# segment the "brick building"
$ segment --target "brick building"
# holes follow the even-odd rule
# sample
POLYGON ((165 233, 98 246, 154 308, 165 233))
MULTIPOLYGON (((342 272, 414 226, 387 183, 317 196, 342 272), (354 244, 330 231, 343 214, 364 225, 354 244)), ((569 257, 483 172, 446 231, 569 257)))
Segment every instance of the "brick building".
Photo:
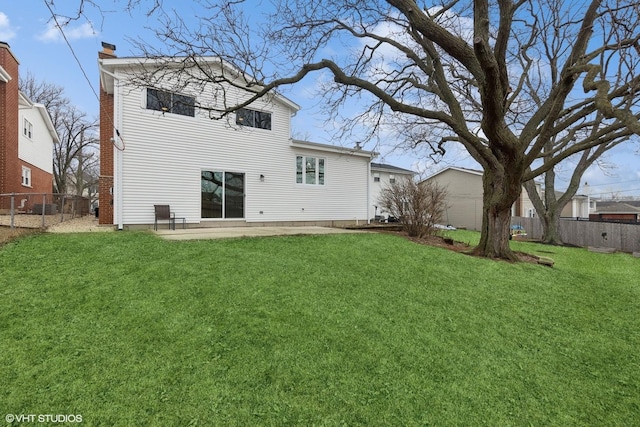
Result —
MULTIPOLYGON (((59 140, 51 119, 44 105, 31 102, 19 89, 18 77, 19 63, 6 42, 0 42, 0 194, 15 193, 51 193, 53 185, 53 144, 59 140)), ((0 210, 8 209, 9 198, 0 197, 0 210)))

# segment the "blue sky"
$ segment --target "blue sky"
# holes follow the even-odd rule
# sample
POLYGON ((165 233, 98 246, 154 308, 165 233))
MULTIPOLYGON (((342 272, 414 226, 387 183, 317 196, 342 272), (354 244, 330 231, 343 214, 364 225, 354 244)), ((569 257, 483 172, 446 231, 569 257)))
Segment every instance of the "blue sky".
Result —
MULTIPOLYGON (((20 71, 23 75, 30 71, 36 78, 64 87, 66 94, 75 106, 93 116, 98 116, 98 102, 89 83, 83 73, 87 75, 94 89, 98 88, 97 52, 102 49, 101 42, 105 41, 117 45, 116 55, 129 56, 138 54, 128 40, 140 37, 150 42, 156 42, 151 32, 145 28, 159 25, 155 19, 146 17, 141 9, 130 14, 121 10, 125 2, 105 2, 102 13, 90 8, 86 9, 90 22, 83 19, 70 23, 64 30, 73 49, 73 53, 51 21, 51 14, 44 0, 0 0, 0 40, 7 42, 20 62, 20 71), (74 59, 74 52, 81 65, 74 59)), ((610 152, 603 160, 614 167, 605 172, 594 166, 583 176, 582 183, 588 182, 588 190, 592 196, 609 197, 613 194, 640 197, 640 144, 623 144, 610 152)), ((317 83, 308 78, 285 93, 292 100, 303 107, 293 120, 294 135, 323 143, 333 143, 330 132, 323 130, 323 120, 313 99, 309 94, 317 83)), ((411 153, 390 152, 382 146, 364 146, 365 149, 380 151, 382 156, 376 160, 428 174, 447 166, 456 166, 476 168, 475 162, 461 150, 451 149, 442 163, 435 165, 427 158, 411 153)), ((79 1, 54 1, 56 13, 72 13, 79 1)), ((557 187, 562 188, 566 184, 559 180, 557 187)), ((566 164, 563 169, 570 170, 572 165, 566 164)), ((584 193, 586 187, 581 187, 580 193, 584 193)), ((339 145, 350 145, 343 141, 339 145)))

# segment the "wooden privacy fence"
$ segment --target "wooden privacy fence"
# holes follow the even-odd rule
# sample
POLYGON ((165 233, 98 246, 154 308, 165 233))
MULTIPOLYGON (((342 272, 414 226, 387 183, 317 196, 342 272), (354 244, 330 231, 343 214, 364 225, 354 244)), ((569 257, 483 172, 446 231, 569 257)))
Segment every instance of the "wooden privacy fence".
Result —
MULTIPOLYGON (((640 224, 632 224, 597 222, 583 220, 567 219, 561 219, 559 226, 559 233, 564 243, 584 247, 590 246, 611 248, 625 252, 640 252, 640 224)), ((537 239, 542 239, 542 226, 539 218, 516 217, 512 217, 511 222, 512 225, 520 224, 526 230, 528 238, 537 239)))

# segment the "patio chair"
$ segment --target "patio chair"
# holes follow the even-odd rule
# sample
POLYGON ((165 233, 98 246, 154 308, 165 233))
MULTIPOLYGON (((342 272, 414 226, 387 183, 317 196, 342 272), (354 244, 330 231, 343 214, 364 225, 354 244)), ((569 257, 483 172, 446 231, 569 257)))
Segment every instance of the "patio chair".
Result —
POLYGON ((170 210, 170 205, 154 205, 155 215, 154 230, 158 230, 158 221, 165 221, 163 220, 169 221, 169 228, 175 231, 175 225, 176 219, 182 219, 183 228, 184 230, 186 219, 184 218, 176 218, 175 213, 170 210))

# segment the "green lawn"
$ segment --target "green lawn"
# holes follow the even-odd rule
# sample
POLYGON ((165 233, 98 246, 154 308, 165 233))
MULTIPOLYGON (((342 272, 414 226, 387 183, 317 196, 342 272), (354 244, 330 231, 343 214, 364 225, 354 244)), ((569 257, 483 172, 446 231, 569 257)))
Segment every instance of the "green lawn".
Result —
MULTIPOLYGON (((394 235, 366 234, 170 242, 142 232, 30 236, 0 247, 0 414, 81 414, 83 426, 280 425, 590 426, 631 426, 640 421, 640 260, 625 254, 595 254, 583 250, 513 242, 514 249, 554 258, 555 268, 490 261, 412 243, 394 235)), ((473 243, 478 234, 460 231, 452 236, 473 243)))

